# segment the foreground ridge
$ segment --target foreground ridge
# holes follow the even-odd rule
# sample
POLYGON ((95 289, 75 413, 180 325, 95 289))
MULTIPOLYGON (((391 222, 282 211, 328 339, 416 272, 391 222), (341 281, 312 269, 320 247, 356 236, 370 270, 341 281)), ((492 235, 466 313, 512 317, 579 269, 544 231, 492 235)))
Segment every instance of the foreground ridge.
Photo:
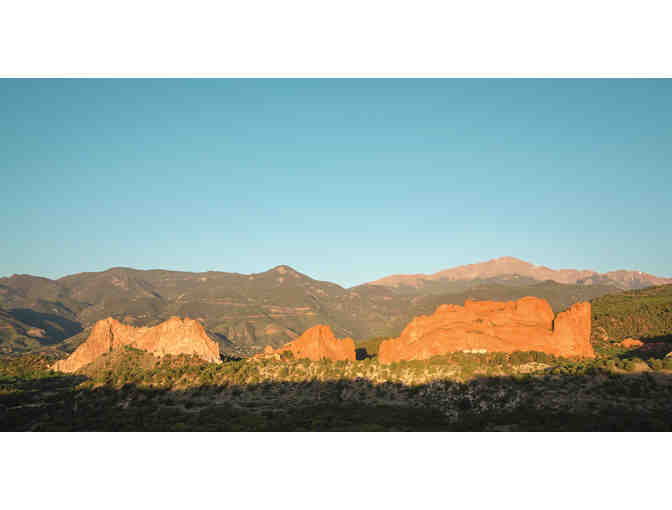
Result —
POLYGON ((81 345, 66 359, 56 362, 52 368, 62 372, 74 372, 93 361, 105 353, 120 349, 127 346, 145 350, 159 357, 166 355, 193 354, 207 361, 221 363, 218 344, 209 338, 200 322, 187 318, 173 317, 153 327, 145 327, 135 328, 110 317, 99 321, 95 324, 88 339, 81 345))
POLYGON ((477 352, 489 352, 538 351, 560 356, 595 358, 590 340, 591 326, 591 305, 586 302, 578 303, 554 317, 551 307, 546 300, 533 297, 524 297, 514 302, 478 301, 466 300, 464 307, 456 305, 440 305, 432 316, 417 316, 406 327, 399 338, 382 341, 379 350, 380 363, 390 363, 405 360, 422 360, 456 351, 477 352))

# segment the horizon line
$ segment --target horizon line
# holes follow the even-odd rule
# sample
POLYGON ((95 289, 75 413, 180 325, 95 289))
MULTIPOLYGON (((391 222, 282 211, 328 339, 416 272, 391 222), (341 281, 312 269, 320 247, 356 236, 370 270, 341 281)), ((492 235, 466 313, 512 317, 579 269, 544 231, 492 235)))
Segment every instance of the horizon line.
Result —
MULTIPOLYGON (((199 274, 210 273, 220 273, 247 276, 261 275, 281 267, 285 267, 300 274, 316 281, 321 281, 336 284, 347 290, 362 285, 374 285, 377 281, 388 278, 402 276, 414 276, 419 277, 428 276, 462 267, 476 265, 506 259, 527 263, 536 268, 548 269, 552 271, 576 271, 581 272, 586 271, 601 275, 623 271, 637 273, 663 279, 672 279, 672 276, 661 276, 634 269, 613 269, 602 273, 593 269, 587 269, 567 268, 555 269, 545 265, 541 265, 513 256, 501 256, 486 260, 444 268, 432 273, 400 273, 390 274, 371 280, 349 286, 345 286, 332 280, 318 280, 288 264, 278 264, 264 271, 245 273, 212 269, 201 271, 193 271, 163 268, 141 268, 126 266, 114 266, 96 271, 84 271, 67 274, 54 278, 28 273, 14 273, 8 276, 0 276, 0 279, 18 276, 26 276, 42 278, 52 281, 57 281, 72 276, 85 274, 102 273, 117 269, 137 271, 166 271, 170 272, 199 274)), ((517 273, 505 273, 509 274, 519 274, 517 273)))

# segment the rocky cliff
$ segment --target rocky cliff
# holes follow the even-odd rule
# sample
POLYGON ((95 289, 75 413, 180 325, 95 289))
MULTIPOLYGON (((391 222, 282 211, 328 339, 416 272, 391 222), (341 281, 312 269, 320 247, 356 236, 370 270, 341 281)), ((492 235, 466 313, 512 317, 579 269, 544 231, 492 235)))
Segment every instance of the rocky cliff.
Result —
POLYGON ((595 357, 590 341, 591 316, 589 303, 578 303, 555 317, 550 306, 546 300, 533 297, 525 297, 514 302, 474 301, 466 300, 464 307, 456 305, 440 305, 433 315, 416 317, 406 327, 399 338, 387 340, 380 344, 379 359, 383 364, 402 360, 427 359, 433 356, 458 351, 494 352, 539 351, 561 356, 595 357))
POLYGON ((267 346, 263 354, 257 355, 260 357, 276 357, 287 351, 291 352, 295 359, 307 358, 316 361, 326 358, 332 360, 346 360, 355 361, 356 358, 354 341, 350 338, 339 339, 335 337, 330 327, 325 325, 317 325, 305 331, 301 336, 279 348, 274 350, 271 346, 267 346))
POLYGON ((93 361, 103 354, 127 346, 145 350, 159 357, 166 355, 192 354, 211 362, 220 362, 219 349, 217 343, 208 337, 202 325, 197 321, 187 318, 183 319, 173 317, 157 326, 136 328, 122 323, 115 319, 109 318, 96 322, 88 339, 81 345, 66 359, 56 362, 52 368, 62 372, 73 372, 93 361))

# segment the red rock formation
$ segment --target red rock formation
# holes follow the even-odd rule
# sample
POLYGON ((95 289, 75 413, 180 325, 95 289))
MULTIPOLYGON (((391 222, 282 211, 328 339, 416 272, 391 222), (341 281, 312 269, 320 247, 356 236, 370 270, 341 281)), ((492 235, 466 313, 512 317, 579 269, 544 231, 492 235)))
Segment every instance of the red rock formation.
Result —
POLYGON ((406 327, 399 338, 384 341, 380 344, 378 357, 381 363, 389 363, 402 360, 424 359, 457 351, 498 352, 529 351, 539 351, 561 356, 595 357, 590 341, 591 316, 589 303, 579 303, 554 318, 551 307, 545 300, 533 297, 524 297, 515 302, 466 301, 464 307, 453 305, 440 305, 432 316, 417 316, 406 327))
POLYGON ((256 356, 261 357, 276 356, 284 352, 288 351, 292 353, 295 359, 307 358, 314 361, 318 361, 324 358, 335 360, 346 360, 355 361, 356 358, 354 341, 350 338, 341 339, 337 339, 334 335, 330 327, 325 325, 317 325, 305 331, 301 336, 294 340, 275 350, 268 346, 265 348, 264 353, 256 356))
POLYGON ((645 344, 640 340, 631 338, 627 338, 625 339, 619 343, 620 346, 626 348, 636 348, 641 347, 645 344))
POLYGON ((173 317, 157 326, 136 328, 122 323, 113 318, 109 318, 96 322, 88 339, 81 345, 66 359, 56 362, 52 368, 64 372, 73 372, 91 362, 103 354, 127 346, 145 350, 159 357, 169 354, 175 355, 182 354, 193 354, 211 362, 220 362, 218 344, 208 337, 203 327, 199 322, 188 318, 184 319, 173 317))

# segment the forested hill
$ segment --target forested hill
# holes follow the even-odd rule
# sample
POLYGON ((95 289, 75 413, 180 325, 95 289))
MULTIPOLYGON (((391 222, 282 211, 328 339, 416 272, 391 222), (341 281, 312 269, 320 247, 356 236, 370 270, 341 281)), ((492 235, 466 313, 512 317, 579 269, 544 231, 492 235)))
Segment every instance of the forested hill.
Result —
POLYGON ((606 332, 610 339, 620 339, 631 337, 645 340, 672 340, 672 285, 665 285, 644 289, 628 291, 616 294, 605 295, 592 301, 593 335, 602 335, 606 332))

